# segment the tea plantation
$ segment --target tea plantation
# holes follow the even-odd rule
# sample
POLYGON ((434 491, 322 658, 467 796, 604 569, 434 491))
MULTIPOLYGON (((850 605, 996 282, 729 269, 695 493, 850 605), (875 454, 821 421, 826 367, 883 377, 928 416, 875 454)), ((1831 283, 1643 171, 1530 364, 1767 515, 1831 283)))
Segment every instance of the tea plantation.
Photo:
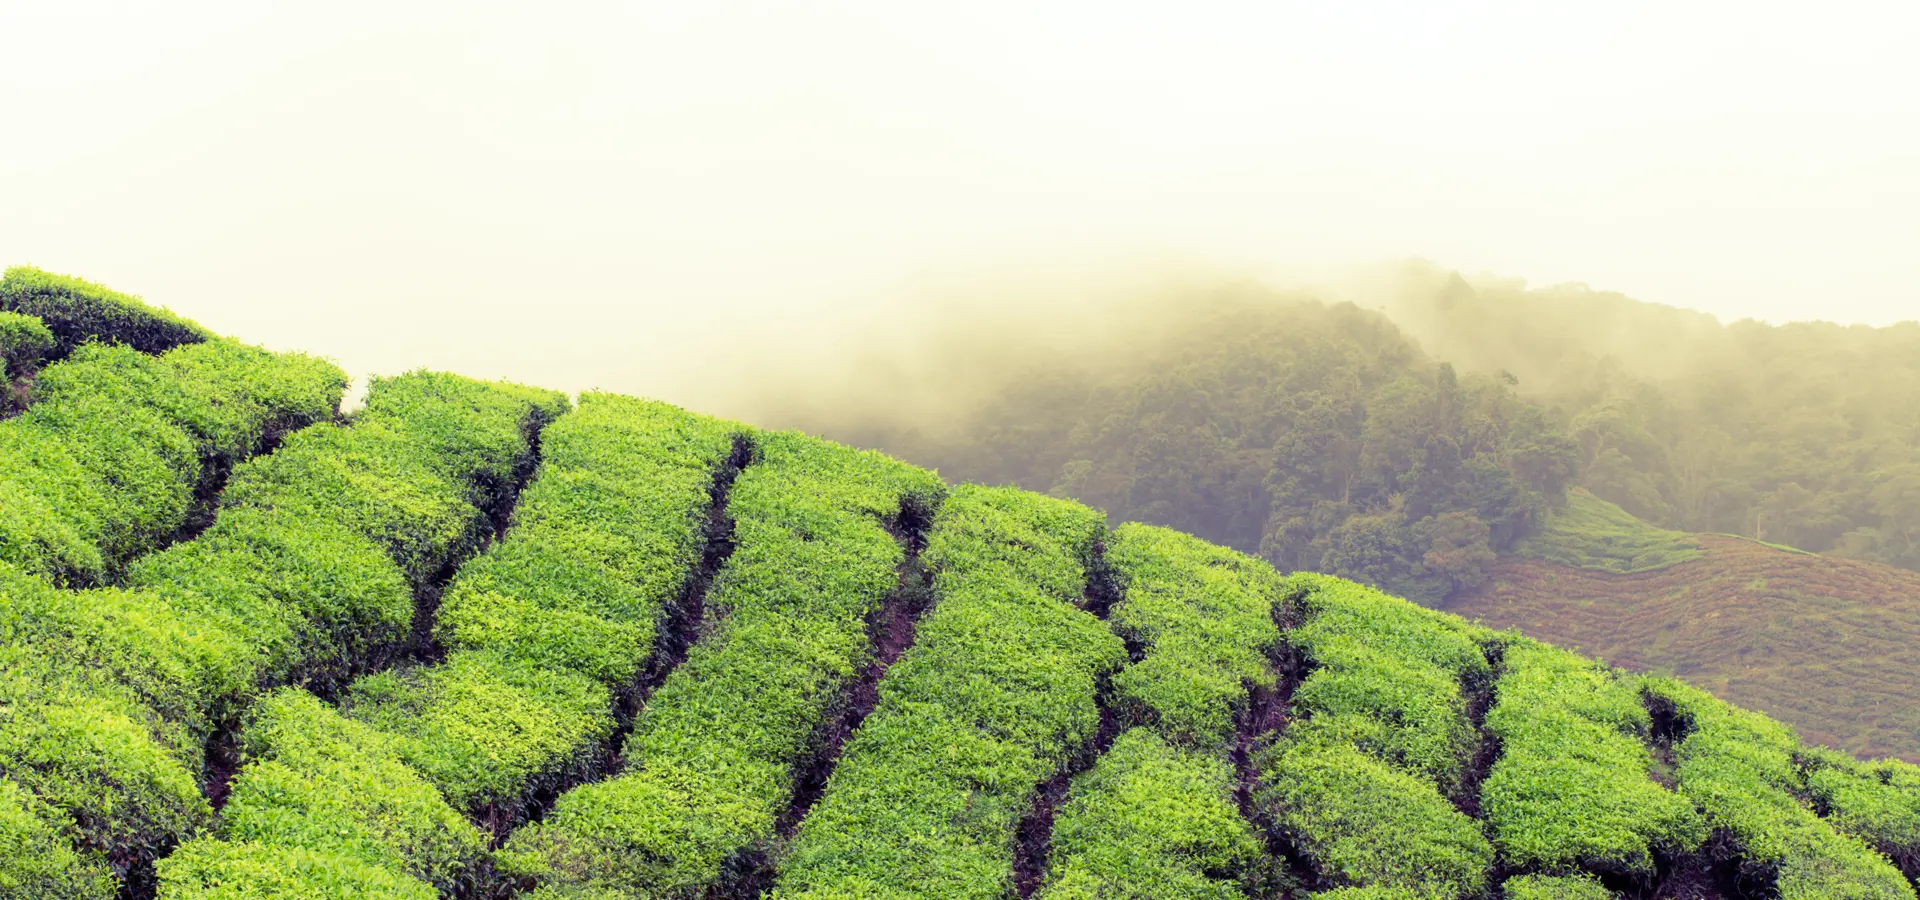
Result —
POLYGON ((797 433, 764 431, 628 396, 560 393, 423 371, 372 381, 363 409, 339 414, 346 374, 324 360, 251 348, 87 282, 16 268, 0 280, 0 347, 16 402, 0 426, 0 896, 11 900, 399 898, 894 900, 1324 898, 1339 900, 1686 898, 1913 898, 1920 871, 1920 768, 1804 746, 1789 728, 1671 679, 1635 675, 1328 576, 1278 573, 1257 560, 1162 528, 1120 525, 1081 505, 1015 489, 946 484, 932 472, 797 433))

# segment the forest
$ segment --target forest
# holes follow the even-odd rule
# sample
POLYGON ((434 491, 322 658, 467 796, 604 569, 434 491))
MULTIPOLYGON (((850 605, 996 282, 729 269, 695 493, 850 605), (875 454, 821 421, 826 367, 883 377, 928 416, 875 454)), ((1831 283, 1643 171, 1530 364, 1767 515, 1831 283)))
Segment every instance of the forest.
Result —
POLYGON ((1735 322, 1572 285, 1540 289, 1409 265, 1385 291, 1290 292, 1240 285, 1167 298, 1147 327, 1108 340, 1102 354, 1034 353, 998 365, 997 381, 939 424, 914 415, 843 415, 825 401, 792 412, 799 424, 928 465, 957 480, 1013 483, 1102 507, 1114 520, 1169 525, 1265 558, 1277 566, 1339 574, 1428 602, 1483 584, 1495 555, 1512 550, 1578 485, 1655 525, 1681 531, 1729 534, 1920 570, 1920 324, 1885 327, 1735 322))

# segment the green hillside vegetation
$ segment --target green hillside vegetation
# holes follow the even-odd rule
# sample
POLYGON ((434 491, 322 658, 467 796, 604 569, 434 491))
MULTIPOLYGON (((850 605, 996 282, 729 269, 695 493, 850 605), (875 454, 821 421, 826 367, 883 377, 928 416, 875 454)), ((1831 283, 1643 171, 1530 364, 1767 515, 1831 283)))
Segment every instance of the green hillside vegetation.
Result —
POLYGON ((10 495, 35 500, 33 525, 0 532, 0 897, 28 900, 142 900, 908 898, 1468 900, 1641 897, 1914 900, 1920 860, 1920 767, 1804 746, 1790 728, 1672 679, 1633 674, 1326 574, 1283 574, 1262 559, 1155 525, 1112 526, 1093 507, 1011 486, 955 485, 883 454, 600 392, 580 397, 426 371, 372 380, 363 410, 333 415, 344 379, 331 366, 213 339, 157 352, 93 341, 41 371, 28 412, 0 425, 10 495), (163 449, 136 456, 101 436, 112 428, 163 449))
POLYGON ((1657 526, 1687 531, 1733 534, 1920 570, 1920 370, 1920 322, 1875 328, 1815 322, 1770 325, 1749 320, 1723 324, 1708 316, 1573 285, 1531 290, 1518 283, 1469 283, 1449 273, 1418 272, 1388 305, 1388 314, 1433 353, 1469 372, 1508 372, 1517 377, 1522 394, 1551 409, 1580 447, 1578 484, 1657 526))
POLYGON ((1245 289, 1185 299, 1150 336, 1131 339, 1108 355, 1122 361, 1091 369, 1076 360, 1039 358, 1009 364, 1019 375, 938 429, 880 413, 843 424, 831 408, 794 407, 787 414, 800 424, 933 466, 954 480, 1017 484, 1105 509, 1112 521, 1136 521, 1171 527, 1266 559, 1278 567, 1336 573, 1430 603, 1482 581, 1494 557, 1534 530, 1546 511, 1561 504, 1579 452, 1564 428, 1498 376, 1459 377, 1451 366, 1432 360, 1377 312, 1245 289))
POLYGON ((210 340, 215 336, 199 324, 143 303, 139 299, 81 279, 52 273, 24 265, 7 269, 0 277, 0 311, 38 317, 53 335, 52 358, 61 358, 89 341, 123 344, 145 353, 159 353, 186 344, 210 340))
POLYGON ((1566 507, 1548 511, 1543 517, 1539 531, 1518 542, 1512 550, 1515 554, 1581 568, 1622 574, 1655 570, 1703 556, 1699 543, 1687 534, 1654 527, 1583 489, 1570 490, 1566 507))

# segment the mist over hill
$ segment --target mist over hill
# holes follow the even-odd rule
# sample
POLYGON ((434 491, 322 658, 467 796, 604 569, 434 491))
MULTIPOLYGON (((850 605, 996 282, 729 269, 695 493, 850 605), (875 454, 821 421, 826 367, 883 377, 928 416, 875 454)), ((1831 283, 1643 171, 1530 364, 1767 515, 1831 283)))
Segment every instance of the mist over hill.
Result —
POLYGON ((750 414, 898 452, 957 478, 1010 482, 1091 502, 1115 517, 1184 527, 1284 565, 1333 571, 1425 596, 1476 583, 1472 565, 1438 581, 1422 569, 1439 533, 1424 518, 1472 509, 1483 525, 1445 529, 1439 552, 1506 550, 1566 485, 1580 485, 1650 523, 1679 530, 1735 534, 1870 561, 1920 569, 1920 323, 1881 327, 1735 322, 1574 285, 1543 288, 1412 264, 1298 289, 1195 278, 1099 299, 950 305, 911 331, 846 344, 850 363, 748 389, 750 414), (1523 491, 1501 504, 1486 498, 1495 466, 1523 491))

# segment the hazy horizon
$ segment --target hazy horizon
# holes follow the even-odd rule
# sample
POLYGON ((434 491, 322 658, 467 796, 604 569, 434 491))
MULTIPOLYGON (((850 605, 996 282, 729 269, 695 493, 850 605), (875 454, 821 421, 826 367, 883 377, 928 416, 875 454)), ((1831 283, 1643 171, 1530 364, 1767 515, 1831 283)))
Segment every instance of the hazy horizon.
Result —
POLYGON ((250 341, 330 355, 360 374, 427 366, 577 389, 596 386, 695 402, 708 381, 781 345, 798 358, 932 304, 1025 303, 1040 284, 1086 308, 1160 278, 1297 280, 1408 257, 1543 285, 1574 281, 1720 317, 1886 324, 1920 316, 1920 56, 1920 6, 1854 2, 1804 12, 1743 4, 1625 4, 1547 11, 1514 3, 1197 4, 1163 17, 1115 5, 982 3, 959 10, 877 3, 580 4, 520 13, 504 5, 343 3, 307 10, 238 3, 0 2, 0 87, 13 137, 0 146, 0 265, 31 264, 104 282, 250 341))

